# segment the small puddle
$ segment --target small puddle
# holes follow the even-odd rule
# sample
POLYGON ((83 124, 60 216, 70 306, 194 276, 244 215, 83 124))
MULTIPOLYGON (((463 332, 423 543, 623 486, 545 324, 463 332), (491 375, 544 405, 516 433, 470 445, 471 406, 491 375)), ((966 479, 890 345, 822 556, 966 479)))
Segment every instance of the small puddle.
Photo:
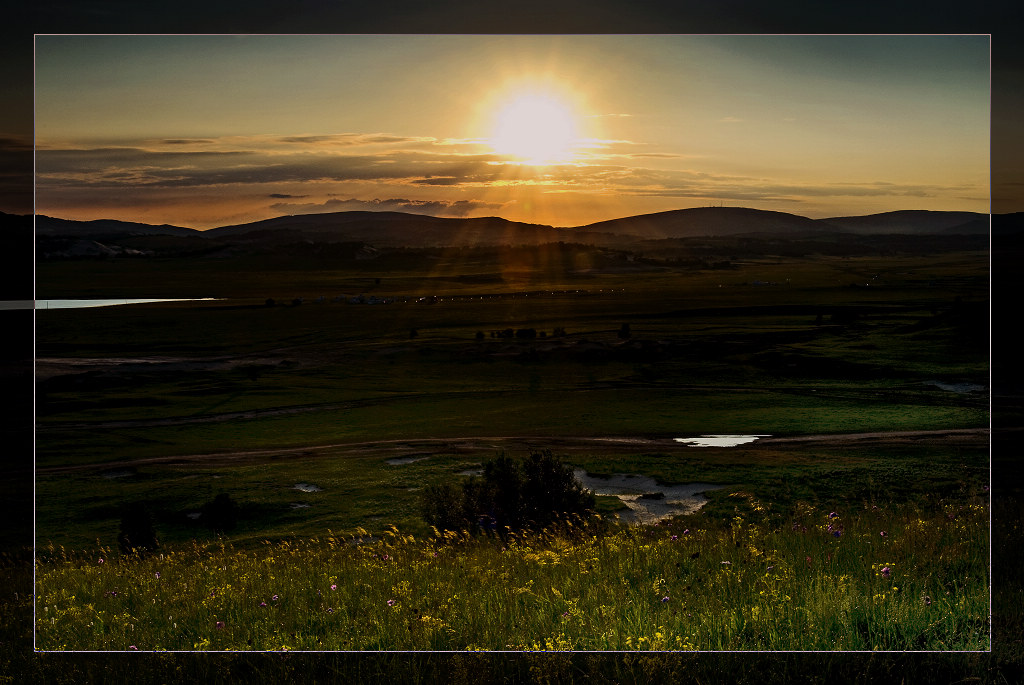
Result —
POLYGON ((949 383, 937 381, 929 381, 924 385, 929 385, 944 391, 964 394, 974 392, 980 392, 986 390, 986 386, 969 383, 949 383))
POLYGON ((762 437, 770 437, 770 435, 704 435, 699 437, 681 438, 674 438, 674 441, 694 447, 731 447, 743 444, 751 443, 762 437))
POLYGON ((578 481, 588 490, 597 495, 616 496, 628 507, 628 511, 617 513, 618 519, 628 523, 652 524, 679 515, 694 513, 700 509, 707 501, 702 493, 711 490, 719 489, 726 486, 706 483, 692 483, 672 486, 660 485, 652 478, 646 476, 631 474, 616 474, 607 478, 592 476, 581 469, 575 469, 574 473, 578 481))
POLYGON ((112 470, 101 473, 102 477, 108 479, 114 479, 131 477, 135 475, 135 472, 131 470, 112 470))
POLYGON ((299 490, 303 492, 318 492, 323 489, 318 486, 306 483, 297 483, 293 489, 299 490))
POLYGON ((405 457, 398 457, 385 460, 385 463, 396 466, 401 465, 405 465, 419 461, 425 460, 429 458, 429 456, 407 456, 405 457))
POLYGON ((291 509, 296 509, 309 508, 312 506, 307 503, 290 503, 289 505, 291 509))

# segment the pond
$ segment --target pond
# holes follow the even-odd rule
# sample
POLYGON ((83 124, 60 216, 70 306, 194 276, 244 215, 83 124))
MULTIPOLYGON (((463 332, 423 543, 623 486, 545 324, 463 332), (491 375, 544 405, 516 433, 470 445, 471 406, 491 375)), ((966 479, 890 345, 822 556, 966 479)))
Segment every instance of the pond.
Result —
MULTIPOLYGON (((574 469, 574 475, 584 488, 596 495, 617 496, 628 508, 615 514, 621 522, 651 524, 679 515, 694 513, 707 502, 702 493, 727 486, 705 483, 691 483, 671 486, 658 484, 653 478, 636 474, 617 474, 607 477, 589 475, 584 469, 574 469)), ((465 476, 482 476, 482 468, 462 470, 456 475, 465 476)))
POLYGON ((51 309, 85 308, 134 304, 169 302, 188 301, 209 301, 223 298, 170 298, 148 299, 121 299, 63 299, 41 300, 10 300, 0 301, 0 310, 33 309, 51 309))
POLYGON ((763 437, 771 437, 771 435, 703 435, 699 437, 679 438, 674 438, 674 441, 694 447, 730 447, 753 442, 763 437))
POLYGON ((634 474, 615 474, 609 477, 592 476, 582 469, 575 469, 574 473, 578 481, 588 490, 597 495, 617 496, 629 510, 616 514, 623 522, 649 524, 669 519, 673 516, 689 514, 698 511, 707 501, 702 493, 726 486, 706 483, 692 483, 670 486, 658 484, 653 478, 634 474))

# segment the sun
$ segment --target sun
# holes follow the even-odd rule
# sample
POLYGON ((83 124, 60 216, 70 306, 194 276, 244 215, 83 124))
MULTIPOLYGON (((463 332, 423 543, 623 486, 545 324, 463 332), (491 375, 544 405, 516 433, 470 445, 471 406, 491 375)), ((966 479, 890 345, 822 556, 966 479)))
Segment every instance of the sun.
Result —
POLYGON ((545 165, 564 163, 572 160, 581 142, 575 114, 572 107, 556 96, 544 93, 523 93, 506 100, 497 108, 492 135, 488 142, 494 151, 524 164, 545 165))

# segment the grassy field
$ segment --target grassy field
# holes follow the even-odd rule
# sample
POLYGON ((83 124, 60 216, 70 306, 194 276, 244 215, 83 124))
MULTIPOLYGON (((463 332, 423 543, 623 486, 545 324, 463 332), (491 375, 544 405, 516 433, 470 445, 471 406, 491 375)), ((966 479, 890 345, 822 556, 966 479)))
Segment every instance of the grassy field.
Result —
MULTIPOLYGON (((37 297, 224 297, 222 301, 37 312, 36 527, 40 585, 36 634, 45 649, 583 649, 986 649, 988 444, 985 434, 930 439, 924 432, 988 427, 987 256, 981 252, 810 259, 764 257, 706 270, 648 263, 571 263, 539 251, 464 255, 456 251, 344 265, 259 261, 152 260, 39 264, 37 297), (716 483, 700 513, 659 527, 612 531, 596 538, 527 537, 504 550, 492 541, 436 542, 418 514, 418 497, 425 486, 453 481, 496 454, 546 448, 590 474, 643 474, 665 484, 716 483), (153 518, 165 558, 121 559, 114 549, 124 507, 142 504, 153 518), (728 448, 685 448, 671 439, 713 432, 824 438, 728 448), (218 537, 196 515, 222 492, 239 504, 238 526, 218 537), (902 438, 841 440, 842 433, 919 432, 902 438), (346 542, 361 529, 381 543, 351 546, 346 542), (161 602, 187 596, 183 613, 167 613, 161 602), (390 300, 381 306, 346 302, 359 294, 390 300)), ((623 504, 605 496, 597 508, 610 518, 623 504)))
POLYGON ((766 507, 751 497, 727 525, 692 520, 598 536, 567 523, 563 531, 514 536, 509 539, 474 539, 455 532, 423 541, 392 528, 378 544, 358 545, 362 538, 318 537, 241 550, 228 546, 173 548, 144 559, 116 558, 112 549, 66 556, 49 549, 54 561, 38 565, 37 646, 49 650, 549 650, 988 650, 987 497, 980 491, 960 504, 927 513, 910 506, 873 507, 847 514, 801 507, 789 521, 770 521, 766 507))

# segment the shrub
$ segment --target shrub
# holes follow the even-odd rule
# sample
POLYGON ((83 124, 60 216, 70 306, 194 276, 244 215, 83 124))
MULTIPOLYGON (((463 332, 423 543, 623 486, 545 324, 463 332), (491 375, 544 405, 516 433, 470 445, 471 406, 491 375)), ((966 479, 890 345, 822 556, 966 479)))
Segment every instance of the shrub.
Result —
POLYGON ((206 526, 217 532, 221 532, 234 529, 237 523, 238 507, 234 500, 226 493, 220 493, 210 502, 203 505, 201 517, 206 526))
POLYGON ((120 552, 125 555, 136 553, 143 555, 158 548, 159 544, 150 513, 146 505, 140 502, 134 502, 129 504, 124 508, 117 539, 120 552))
POLYGON ((503 534, 507 531, 540 530, 556 523, 592 512, 595 506, 595 499, 575 478, 572 468, 554 457, 549 451, 531 453, 527 458, 517 461, 503 453, 484 465, 482 477, 471 476, 459 487, 449 484, 427 487, 421 503, 421 511, 426 521, 441 530, 463 530, 503 534))

